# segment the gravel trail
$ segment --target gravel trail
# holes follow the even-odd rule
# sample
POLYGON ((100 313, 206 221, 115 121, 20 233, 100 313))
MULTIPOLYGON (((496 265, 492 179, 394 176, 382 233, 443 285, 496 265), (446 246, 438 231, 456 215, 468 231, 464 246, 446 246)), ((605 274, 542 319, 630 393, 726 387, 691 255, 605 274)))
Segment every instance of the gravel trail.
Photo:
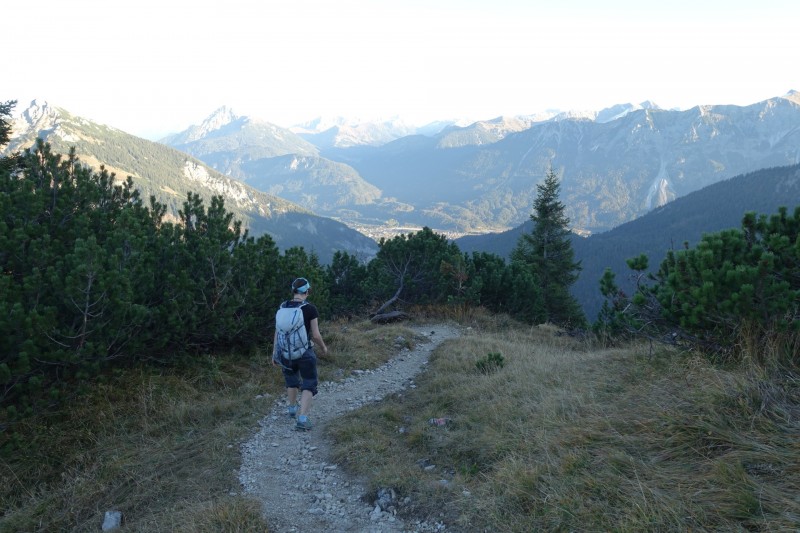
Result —
POLYGON ((330 443, 323 437, 325 426, 343 414, 413 386, 413 377, 424 368, 432 351, 443 341, 459 336, 459 329, 451 325, 440 324, 410 328, 431 340, 417 345, 411 350, 405 349, 381 367, 373 370, 359 371, 339 382, 321 382, 310 413, 314 426, 311 431, 303 432, 294 430, 294 421, 285 414, 285 394, 275 401, 269 413, 259 422, 260 430, 241 446, 242 460, 239 477, 245 493, 263 502, 263 513, 275 533, 324 531, 329 532, 386 533, 424 533, 438 531, 453 531, 444 524, 419 521, 403 521, 393 513, 402 504, 390 488, 377 495, 368 495, 364 486, 333 464, 330 458, 330 443))

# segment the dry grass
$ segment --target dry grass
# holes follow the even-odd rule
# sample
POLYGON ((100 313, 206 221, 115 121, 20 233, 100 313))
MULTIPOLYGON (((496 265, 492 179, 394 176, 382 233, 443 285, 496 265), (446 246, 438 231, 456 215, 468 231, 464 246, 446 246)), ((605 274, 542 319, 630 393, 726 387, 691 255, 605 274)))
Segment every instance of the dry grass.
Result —
POLYGON ((593 349, 548 327, 504 329, 503 325, 475 323, 471 334, 440 348, 414 391, 353 415, 331 430, 338 442, 337 458, 359 474, 370 478, 374 488, 390 487, 411 498, 415 512, 434 520, 444 513, 466 531, 796 531, 800 526, 800 399, 797 383, 790 375, 775 376, 755 375, 751 370, 714 368, 701 359, 663 352, 647 358, 648 348, 593 349), (505 365, 489 375, 478 372, 474 363, 490 353, 502 353, 505 365), (452 419, 446 427, 431 426, 427 420, 438 416, 452 419), (436 465, 430 472, 421 466, 436 465))
POLYGON ((203 530, 189 525, 212 520, 209 516, 226 514, 225 509, 234 509, 239 516, 251 522, 260 518, 248 503, 230 504, 228 494, 239 490, 236 474, 238 446, 266 409, 268 399, 257 397, 267 390, 279 390, 273 373, 265 371, 265 359, 209 358, 188 368, 165 370, 131 370, 111 380, 56 414, 30 419, 20 432, 25 436, 25 447, 3 461, 2 469, 16 481, 0 489, 0 502, 6 511, 0 520, 0 531, 89 531, 99 529, 105 510, 122 510, 128 531, 154 531, 203 530))
POLYGON ((332 348, 330 355, 319 359, 320 380, 334 380, 350 374, 352 370, 374 368, 386 362, 402 347, 412 348, 416 342, 413 332, 401 324, 376 325, 366 321, 358 322, 341 322, 327 325, 322 332, 327 345, 332 348))
MULTIPOLYGON (((557 328, 520 326, 507 317, 464 311, 465 336, 440 346, 415 388, 369 407, 333 426, 338 460, 377 487, 391 487, 411 499, 413 511, 432 520, 446 516, 463 531, 797 531, 800 524, 800 379, 791 374, 778 375, 753 368, 721 369, 699 359, 664 351, 648 358, 649 348, 603 349, 559 334, 557 328), (502 354, 504 365, 492 371, 480 372, 475 363, 491 353, 502 354), (434 416, 451 419, 443 428, 427 423, 434 416)), ((238 485, 239 443, 249 438, 274 398, 283 392, 280 374, 262 354, 252 357, 211 357, 174 371, 131 370, 108 381, 61 412, 32 419, 19 431, 25 446, 0 461, 3 483, 0 489, 0 531, 90 531, 99 529, 105 510, 120 509, 126 517, 125 531, 269 531, 260 515, 259 504, 242 496, 238 485)), ((334 379, 384 362, 402 345, 411 346, 413 333, 403 325, 376 326, 366 322, 323 324, 323 334, 333 354, 319 362, 321 379, 334 379)), ((419 310, 418 315, 441 320, 434 310, 419 310)))
MULTIPOLYGON (((282 377, 264 353, 250 357, 234 356, 209 357, 172 369, 136 369, 119 373, 60 411, 31 418, 15 429, 21 445, 15 452, 0 457, 0 472, 5 483, 0 486, 0 532, 98 531, 106 510, 120 510, 124 515, 126 532, 256 532, 269 530, 261 517, 259 504, 241 495, 237 476, 240 443, 248 439, 276 396, 284 393, 282 377)), ((414 344, 409 329, 399 326, 378 327, 367 323, 323 323, 322 331, 332 355, 319 361, 320 379, 328 380, 349 375, 351 370, 376 367, 402 347, 414 344)), ((0 435, 0 445, 7 444, 12 435, 0 435)))

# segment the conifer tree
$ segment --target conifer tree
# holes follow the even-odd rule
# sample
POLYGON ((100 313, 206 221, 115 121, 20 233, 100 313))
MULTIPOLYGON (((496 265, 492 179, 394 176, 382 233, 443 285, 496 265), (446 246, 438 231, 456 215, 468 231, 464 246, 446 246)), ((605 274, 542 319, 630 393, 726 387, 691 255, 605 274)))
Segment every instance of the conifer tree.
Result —
POLYGON ((353 316, 367 306, 368 294, 365 286, 368 274, 367 266, 363 264, 354 256, 349 254, 345 251, 336 251, 332 259, 332 263, 325 268, 325 283, 330 291, 331 314, 338 316, 353 316))
POLYGON ((699 350, 714 360, 740 360, 746 357, 762 365, 800 365, 800 275, 800 205, 790 214, 785 206, 769 217, 751 212, 745 213, 741 229, 730 229, 704 235, 696 247, 669 252, 656 273, 646 276, 653 283, 644 283, 643 273, 647 268, 647 258, 644 254, 628 260, 629 267, 638 273, 636 290, 630 298, 616 288, 612 274, 608 270, 601 283, 601 291, 608 299, 595 326, 596 331, 611 336, 630 333, 699 350))
MULTIPOLYGON (((16 104, 16 101, 12 101, 0 102, 0 150, 9 142, 11 131, 11 117, 12 111, 16 104)), ((16 154, 4 157, 0 157, 0 172, 10 171, 16 162, 18 158, 16 154)))
POLYGON ((443 235, 437 233, 425 226, 423 229, 413 234, 402 234, 389 239, 381 239, 377 256, 368 264, 369 278, 368 284, 374 294, 387 299, 375 314, 379 314, 399 301, 416 304, 444 303, 451 292, 451 280, 441 271, 442 261, 452 265, 460 254, 460 250, 443 235))
POLYGON ((1 147, 8 143, 11 131, 11 113, 17 101, 8 101, 0 103, 0 147, 1 147))
POLYGON ((549 322, 565 327, 584 327, 585 317, 577 301, 570 293, 569 288, 577 279, 581 268, 580 263, 575 261, 570 239, 569 220, 564 213, 565 207, 559 199, 560 182, 554 170, 550 169, 547 173, 543 182, 537 186, 537 196, 534 202, 534 210, 530 217, 534 225, 532 231, 521 236, 511 256, 512 262, 526 266, 539 283, 543 322, 549 322))

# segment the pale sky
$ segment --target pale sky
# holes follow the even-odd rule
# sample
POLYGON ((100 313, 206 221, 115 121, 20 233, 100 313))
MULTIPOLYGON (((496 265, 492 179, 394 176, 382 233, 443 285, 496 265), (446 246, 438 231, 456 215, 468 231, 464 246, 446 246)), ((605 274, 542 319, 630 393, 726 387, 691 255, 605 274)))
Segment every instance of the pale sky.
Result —
POLYGON ((619 103, 652 101, 664 108, 687 108, 700 104, 746 105, 800 89, 800 3, 796 0, 659 0, 439 0, 223 0, 41 0, 32 3, 15 0, 0 7, 0 48, 4 55, 0 101, 18 100, 18 112, 35 97, 87 118, 151 139, 198 124, 220 106, 286 127, 320 116, 340 116, 366 119, 400 117, 419 125, 439 119, 487 119, 503 115, 527 115, 548 109, 596 110, 619 103))

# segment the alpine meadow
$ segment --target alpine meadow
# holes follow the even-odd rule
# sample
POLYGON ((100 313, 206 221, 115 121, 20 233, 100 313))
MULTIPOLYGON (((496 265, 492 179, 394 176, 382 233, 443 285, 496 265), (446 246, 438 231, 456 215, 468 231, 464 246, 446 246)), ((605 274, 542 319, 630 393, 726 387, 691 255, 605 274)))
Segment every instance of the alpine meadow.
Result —
MULTIPOLYGON (((636 105, 589 116, 516 117, 426 130, 380 124, 290 131, 222 108, 188 130, 152 143, 37 101, 15 116, 16 100, 0 103, 0 468, 0 532, 91 531, 102 527, 111 510, 123 518, 113 529, 135 532, 281 532, 264 502, 246 490, 239 476, 243 447, 263 425, 279 423, 267 414, 284 400, 284 377, 272 364, 276 311, 297 277, 307 278, 329 354, 318 359, 319 381, 346 387, 354 375, 372 375, 430 340, 417 332, 447 326, 459 334, 442 342, 399 392, 367 399, 332 423, 313 427, 330 444, 330 463, 366 488, 359 498, 375 510, 374 531, 528 532, 533 531, 796 531, 800 529, 800 161, 800 97, 793 93, 749 106, 702 106, 681 112, 636 105), (377 505, 389 493, 393 505, 377 505)), ((309 523, 337 512, 322 490, 302 486, 309 523)), ((287 461, 287 445, 275 443, 265 462, 287 461)))

